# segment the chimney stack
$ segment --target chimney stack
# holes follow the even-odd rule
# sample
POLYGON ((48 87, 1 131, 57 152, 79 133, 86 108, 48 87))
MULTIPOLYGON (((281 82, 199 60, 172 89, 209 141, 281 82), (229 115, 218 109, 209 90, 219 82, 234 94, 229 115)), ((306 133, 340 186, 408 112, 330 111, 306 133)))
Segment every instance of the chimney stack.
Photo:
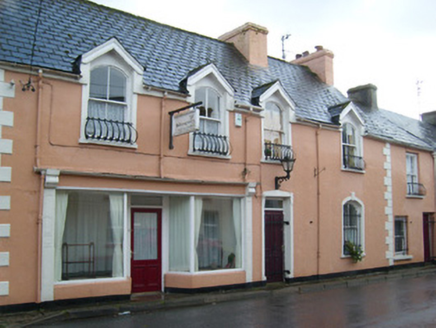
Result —
POLYGON ((249 62, 251 64, 264 67, 268 67, 267 38, 268 30, 264 27, 251 23, 247 23, 223 35, 218 38, 219 40, 234 44, 235 46, 249 62))
POLYGON ((354 102, 362 105, 371 110, 378 109, 377 100, 377 87, 372 84, 367 84, 350 89, 347 91, 349 99, 354 102))
POLYGON ((306 51, 302 54, 297 54, 295 60, 291 61, 291 63, 299 65, 307 66, 311 71, 318 75, 319 78, 325 83, 329 85, 334 85, 333 70, 333 61, 334 55, 332 51, 325 49, 321 46, 315 46, 316 52, 312 53, 306 51))

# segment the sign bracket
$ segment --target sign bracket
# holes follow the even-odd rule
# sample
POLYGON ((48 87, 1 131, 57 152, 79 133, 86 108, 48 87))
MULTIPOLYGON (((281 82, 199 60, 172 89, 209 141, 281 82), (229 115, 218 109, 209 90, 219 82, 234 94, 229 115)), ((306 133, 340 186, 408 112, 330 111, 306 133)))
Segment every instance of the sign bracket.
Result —
POLYGON ((169 149, 174 149, 173 140, 173 120, 174 114, 178 113, 182 111, 196 107, 202 104, 203 102, 201 101, 181 108, 179 109, 168 112, 168 113, 170 116, 170 134, 169 149))

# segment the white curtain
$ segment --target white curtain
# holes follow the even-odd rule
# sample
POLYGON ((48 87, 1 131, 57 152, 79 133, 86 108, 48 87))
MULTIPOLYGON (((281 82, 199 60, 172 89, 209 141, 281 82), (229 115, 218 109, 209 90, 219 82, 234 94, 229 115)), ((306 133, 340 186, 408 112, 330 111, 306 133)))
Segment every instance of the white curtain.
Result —
POLYGON ((242 261, 241 246, 241 238, 242 240, 241 231, 241 200, 239 199, 233 199, 233 219, 235 235, 236 239, 235 252, 235 268, 241 268, 242 261))
POLYGON ((63 237, 67 212, 68 200, 68 194, 64 192, 56 192, 56 207, 55 230, 55 276, 55 281, 60 281, 62 278, 62 249, 63 237))
POLYGON ((134 214, 134 260, 154 260, 158 258, 158 218, 156 213, 144 213, 138 212, 134 214))
POLYGON ((180 271, 185 272, 189 271, 190 245, 189 226, 190 208, 189 197, 170 197, 170 227, 169 231, 170 237, 169 261, 170 271, 180 271))
POLYGON ((195 221, 194 230, 194 249, 195 249, 194 253, 195 263, 195 268, 194 266, 195 271, 198 271, 199 267, 198 251, 197 250, 199 238, 199 234, 201 225, 202 215, 203 200, 200 198, 196 198, 195 200, 195 204, 194 223, 195 221))
POLYGON ((121 194, 109 194, 110 202, 110 210, 111 226, 113 237, 114 248, 112 262, 112 277, 119 277, 123 275, 123 254, 122 250, 123 238, 123 195, 121 194))

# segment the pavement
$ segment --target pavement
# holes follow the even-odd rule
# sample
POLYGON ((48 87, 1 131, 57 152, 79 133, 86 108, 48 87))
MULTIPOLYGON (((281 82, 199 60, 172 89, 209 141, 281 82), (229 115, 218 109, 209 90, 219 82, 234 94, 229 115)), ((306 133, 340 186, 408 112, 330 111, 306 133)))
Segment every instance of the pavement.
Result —
POLYGON ((31 311, 0 314, 0 328, 13 327, 25 327, 40 326, 49 323, 106 316, 120 316, 140 312, 147 312, 167 309, 202 305, 223 302, 273 296, 278 293, 307 293, 339 288, 348 288, 370 284, 386 282, 392 279, 397 279, 419 277, 430 275, 436 275, 436 264, 419 267, 395 269, 385 272, 381 272, 305 282, 278 283, 268 284, 262 287, 205 293, 190 294, 168 293, 148 293, 132 295, 130 300, 123 301, 103 302, 92 304, 59 306, 48 309, 42 309, 31 311))

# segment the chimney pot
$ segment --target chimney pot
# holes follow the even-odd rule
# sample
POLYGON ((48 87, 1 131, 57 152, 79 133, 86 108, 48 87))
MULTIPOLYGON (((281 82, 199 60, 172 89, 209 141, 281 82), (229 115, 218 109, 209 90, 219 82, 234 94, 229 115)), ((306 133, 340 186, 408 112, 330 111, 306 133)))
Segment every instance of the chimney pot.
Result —
POLYGON ((322 45, 317 45, 319 46, 315 46, 316 51, 320 51, 324 49, 322 45))
POLYGON ((309 51, 304 51, 303 53, 303 57, 305 57, 309 56, 310 52, 309 54, 309 51))
POLYGON ((298 59, 302 57, 302 54, 296 54, 296 59, 298 59))

